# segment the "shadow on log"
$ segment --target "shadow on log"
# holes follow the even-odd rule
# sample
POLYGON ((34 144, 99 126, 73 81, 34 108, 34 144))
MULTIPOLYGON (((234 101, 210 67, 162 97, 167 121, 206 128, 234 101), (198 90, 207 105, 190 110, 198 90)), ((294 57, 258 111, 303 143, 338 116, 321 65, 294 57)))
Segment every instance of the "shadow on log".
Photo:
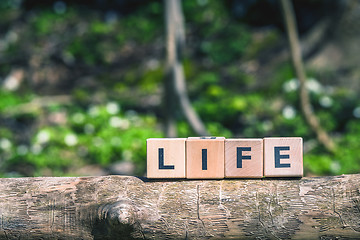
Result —
POLYGON ((206 180, 148 181, 133 177, 107 176, 102 177, 62 178, 34 178, 0 179, 0 239, 211 239, 243 239, 248 238, 271 239, 340 239, 360 239, 360 174, 328 177, 293 179, 274 179, 252 180, 248 179, 226 180, 206 180))

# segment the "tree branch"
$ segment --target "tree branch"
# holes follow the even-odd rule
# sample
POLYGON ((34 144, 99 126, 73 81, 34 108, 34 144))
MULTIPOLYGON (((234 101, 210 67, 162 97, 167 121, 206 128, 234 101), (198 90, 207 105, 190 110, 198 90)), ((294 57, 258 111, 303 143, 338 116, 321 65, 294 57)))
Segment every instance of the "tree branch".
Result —
POLYGON ((334 152, 336 148, 335 144, 324 129, 321 126, 318 119, 314 113, 311 104, 308 91, 306 87, 306 75, 302 59, 301 52, 294 13, 292 5, 291 0, 280 0, 281 5, 283 13, 290 46, 291 57, 295 71, 300 83, 300 95, 301 107, 306 121, 314 132, 315 132, 318 140, 329 152, 334 152))
POLYGON ((182 62, 182 55, 185 42, 185 36, 184 23, 181 4, 181 0, 164 0, 165 10, 166 35, 167 37, 167 69, 164 98, 165 114, 165 130, 167 137, 175 137, 176 135, 175 117, 176 110, 175 106, 179 106, 182 113, 185 117, 187 121, 196 134, 201 135, 209 135, 203 123, 192 106, 187 93, 186 84, 182 62))
POLYGON ((53 105, 59 104, 60 105, 67 105, 71 104, 71 96, 67 95, 59 95, 55 96, 46 96, 38 97, 34 98, 31 102, 21 104, 15 107, 4 110, 4 116, 7 117, 11 117, 15 115, 22 114, 26 114, 39 112, 40 111, 44 108, 49 107, 53 105))

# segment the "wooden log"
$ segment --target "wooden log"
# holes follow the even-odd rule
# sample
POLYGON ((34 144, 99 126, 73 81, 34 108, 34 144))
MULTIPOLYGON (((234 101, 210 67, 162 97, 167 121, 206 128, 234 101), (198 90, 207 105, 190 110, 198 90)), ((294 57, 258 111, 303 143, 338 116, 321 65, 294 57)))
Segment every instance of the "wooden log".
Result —
POLYGON ((0 239, 172 239, 242 239, 246 238, 259 239, 332 239, 336 238, 351 239, 360 238, 360 174, 338 176, 295 179, 274 179, 252 180, 248 179, 224 180, 177 180, 151 181, 134 177, 107 176, 101 177, 84 177, 0 179, 0 239))

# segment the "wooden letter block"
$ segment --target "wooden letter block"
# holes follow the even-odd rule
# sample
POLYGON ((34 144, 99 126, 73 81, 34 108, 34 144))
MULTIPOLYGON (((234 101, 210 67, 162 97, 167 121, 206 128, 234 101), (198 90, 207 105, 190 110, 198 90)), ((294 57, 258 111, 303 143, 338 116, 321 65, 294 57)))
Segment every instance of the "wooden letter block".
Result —
POLYGON ((147 178, 186 178, 185 171, 185 144, 186 138, 154 138, 150 139, 147 139, 147 178))
POLYGON ((264 173, 265 177, 303 177, 303 143, 302 138, 298 137, 283 137, 281 138, 264 138, 264 173))
POLYGON ((263 139, 225 139, 225 178, 263 178, 263 139))
POLYGON ((187 170, 186 177, 190 179, 219 179, 224 178, 224 137, 192 137, 187 139, 186 144, 186 149, 187 161, 186 166, 187 170))

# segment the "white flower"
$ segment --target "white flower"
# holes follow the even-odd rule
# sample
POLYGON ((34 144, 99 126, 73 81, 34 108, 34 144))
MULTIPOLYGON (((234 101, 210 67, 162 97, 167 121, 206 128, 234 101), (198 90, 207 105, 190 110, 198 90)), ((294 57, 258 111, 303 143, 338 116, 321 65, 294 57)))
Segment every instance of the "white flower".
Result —
POLYGON ((138 113, 134 110, 127 110, 125 114, 126 116, 130 118, 131 117, 138 117, 138 113))
POLYGON ((321 97, 319 101, 320 105, 327 108, 332 106, 333 104, 333 99, 328 96, 324 96, 322 97, 321 97))
POLYGON ((129 120, 125 119, 121 119, 120 117, 114 116, 109 119, 109 124, 111 127, 124 129, 128 129, 130 125, 130 124, 129 120))
POLYGON ((354 117, 359 118, 360 118, 360 107, 356 107, 353 111, 353 113, 354 117))
POLYGON ((96 106, 91 106, 90 108, 89 106, 88 113, 89 115, 93 117, 95 117, 99 115, 99 108, 96 106))
POLYGON ((26 155, 28 152, 28 147, 25 145, 20 145, 16 148, 18 149, 16 150, 18 155, 26 155))
POLYGON ((333 161, 330 165, 330 170, 331 168, 332 172, 336 173, 340 171, 341 167, 340 163, 337 161, 333 161))
POLYGON ((12 144, 7 138, 1 138, 0 141, 0 148, 4 150, 7 150, 11 148, 12 144))
POLYGON ((103 146, 104 140, 103 139, 99 137, 95 137, 92 141, 95 146, 97 147, 101 147, 102 144, 103 146))
POLYGON ((31 152, 36 155, 40 154, 43 148, 42 147, 40 144, 34 144, 31 148, 31 152))
POLYGON ((14 91, 17 90, 20 84, 20 83, 19 79, 12 75, 10 75, 6 77, 3 83, 3 88, 10 91, 14 91))
POLYGON ((131 151, 127 150, 125 150, 122 155, 123 159, 127 160, 131 160, 133 155, 131 151))
POLYGON ((19 37, 17 33, 13 31, 9 31, 6 35, 5 37, 6 41, 10 42, 8 43, 13 43, 17 41, 19 37))
POLYGON ((118 113, 120 109, 119 110, 119 105, 115 102, 109 102, 108 104, 107 102, 106 109, 109 114, 110 114, 114 115, 118 113))
POLYGON ((273 123, 271 121, 267 120, 262 123, 262 128, 263 126, 264 131, 269 131, 273 129, 273 123))
POLYGON ((72 117, 73 121, 78 124, 80 124, 84 122, 85 118, 84 114, 80 113, 75 113, 72 117))
POLYGON ((154 70, 159 67, 160 64, 158 60, 156 59, 149 59, 151 60, 147 61, 146 66, 148 69, 153 70, 154 70))
POLYGON ((78 143, 78 139, 76 135, 71 133, 69 134, 67 134, 64 139, 65 144, 68 146, 74 146, 78 143))
POLYGON ((122 121, 122 125, 120 127, 121 129, 125 129, 124 130, 129 128, 130 124, 129 120, 125 119, 122 121))
POLYGON ((132 122, 141 120, 140 119, 140 118, 137 112, 133 110, 129 110, 125 113, 127 119, 128 119, 132 122))
POLYGON ((121 126, 122 124, 122 119, 120 117, 114 116, 113 118, 112 116, 109 120, 109 125, 112 127, 117 128, 121 126))
POLYGON ((66 3, 62 1, 57 1, 53 4, 53 8, 55 13, 60 15, 65 13, 66 11, 66 7, 67 9, 66 3))
POLYGON ((299 82, 298 80, 294 78, 295 79, 292 79, 288 81, 283 84, 283 88, 285 92, 291 92, 297 90, 299 86, 299 82))
POLYGON ((36 143, 42 144, 47 143, 50 139, 50 134, 48 130, 42 130, 37 134, 36 139, 36 143))
POLYGON ((95 127, 91 124, 86 124, 84 127, 84 131, 86 134, 90 134, 94 133, 95 129, 95 127))
MULTIPOLYGON (((319 93, 323 92, 324 88, 317 80, 313 78, 309 78, 306 82, 306 86, 308 90, 315 93, 319 93)), ((295 91, 299 88, 300 84, 299 80, 295 78, 288 81, 283 84, 283 88, 285 92, 290 92, 295 91)))
POLYGON ((323 90, 323 86, 315 79, 311 78, 307 80, 306 85, 307 89, 312 92, 317 93, 321 93, 323 90))
POLYGON ((291 106, 285 106, 282 112, 282 113, 284 117, 284 118, 289 119, 293 119, 296 115, 296 110, 291 106))

